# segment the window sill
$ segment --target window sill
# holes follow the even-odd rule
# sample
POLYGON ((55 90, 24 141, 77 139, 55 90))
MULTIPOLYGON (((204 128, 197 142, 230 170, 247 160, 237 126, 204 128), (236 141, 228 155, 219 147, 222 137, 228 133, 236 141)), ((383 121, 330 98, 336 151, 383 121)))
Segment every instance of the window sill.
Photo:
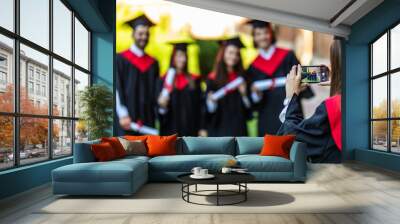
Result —
POLYGON ((49 160, 32 164, 26 165, 19 167, 12 168, 1 171, 0 172, 0 176, 8 174, 25 170, 33 168, 38 167, 45 165, 49 165, 50 164, 64 161, 69 160, 71 159, 72 161, 73 156, 66 156, 68 157, 64 157, 56 159, 49 160))

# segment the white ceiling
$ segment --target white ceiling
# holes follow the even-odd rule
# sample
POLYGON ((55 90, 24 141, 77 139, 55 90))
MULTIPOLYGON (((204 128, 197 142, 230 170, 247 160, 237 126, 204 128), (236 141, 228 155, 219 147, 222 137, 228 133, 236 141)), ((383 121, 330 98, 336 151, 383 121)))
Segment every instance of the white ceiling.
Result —
POLYGON ((345 37, 349 35, 351 31, 350 26, 382 2, 384 0, 170 0, 170 1, 187 5, 245 17, 255 19, 263 20, 279 24, 321 32, 335 35, 345 37))
POLYGON ((243 3, 257 7, 267 8, 299 15, 306 16, 319 19, 329 20, 347 4, 352 0, 252 0, 248 1, 238 0, 226 0, 230 2, 243 3))

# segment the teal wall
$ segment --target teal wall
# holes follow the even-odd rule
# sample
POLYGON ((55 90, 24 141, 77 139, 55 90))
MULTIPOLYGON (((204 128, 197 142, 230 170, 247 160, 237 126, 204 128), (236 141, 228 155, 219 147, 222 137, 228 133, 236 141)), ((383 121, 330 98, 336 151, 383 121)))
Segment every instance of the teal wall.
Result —
POLYGON ((0 182, 1 186, 0 195, 0 199, 16 194, 47 183, 51 180, 51 171, 56 168, 62 166, 72 163, 72 157, 49 161, 43 163, 35 164, 14 169, 10 170, 2 171, 0 174, 0 182))
POLYGON ((361 19, 351 27, 351 34, 348 40, 345 44, 346 64, 345 69, 344 92, 345 96, 344 105, 344 111, 345 115, 344 120, 344 141, 345 155, 347 159, 353 159, 392 170, 400 170, 400 156, 370 150, 369 137, 370 132, 369 115, 369 107, 370 103, 369 92, 369 43, 394 24, 400 22, 400 0, 386 0, 376 8, 361 19))
POLYGON ((92 78, 93 83, 100 83, 110 87, 111 89, 113 86, 113 72, 114 68, 113 64, 114 56, 114 46, 113 41, 114 37, 112 33, 93 33, 92 36, 92 61, 93 67, 92 65, 93 80, 92 78))
MULTIPOLYGON (((74 10, 90 29, 92 33, 91 41, 92 47, 91 55, 92 59, 92 63, 91 67, 92 73, 92 83, 102 83, 113 89, 114 53, 114 39, 115 35, 114 31, 115 17, 115 0, 104 1, 100 0, 66 0, 74 10)), ((72 157, 49 161, 17 168, 0 172, 0 199, 22 192, 47 183, 51 181, 51 171, 56 168, 62 166, 72 163, 72 157)))

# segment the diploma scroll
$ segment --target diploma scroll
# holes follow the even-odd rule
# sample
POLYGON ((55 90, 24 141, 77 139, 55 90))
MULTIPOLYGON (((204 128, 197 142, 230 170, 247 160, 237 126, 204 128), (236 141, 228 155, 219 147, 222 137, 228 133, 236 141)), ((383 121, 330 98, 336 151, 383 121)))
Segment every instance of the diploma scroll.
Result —
POLYGON ((213 100, 217 101, 218 100, 222 98, 226 95, 228 91, 231 91, 236 89, 244 82, 244 78, 242 77, 238 77, 227 84, 223 87, 219 89, 214 93, 212 95, 213 100))
POLYGON ((169 95, 172 91, 173 90, 173 86, 174 80, 176 73, 175 69, 171 68, 167 71, 167 72, 164 83, 163 88, 161 92, 162 97, 169 97, 169 95))
POLYGON ((256 80, 253 84, 258 90, 262 91, 267 90, 273 87, 280 87, 285 86, 286 82, 286 77, 280 77, 278 78, 268 79, 257 81, 256 80))
POLYGON ((159 133, 157 129, 143 125, 139 124, 141 123, 131 122, 131 129, 134 131, 144 134, 154 135, 158 135, 159 133))

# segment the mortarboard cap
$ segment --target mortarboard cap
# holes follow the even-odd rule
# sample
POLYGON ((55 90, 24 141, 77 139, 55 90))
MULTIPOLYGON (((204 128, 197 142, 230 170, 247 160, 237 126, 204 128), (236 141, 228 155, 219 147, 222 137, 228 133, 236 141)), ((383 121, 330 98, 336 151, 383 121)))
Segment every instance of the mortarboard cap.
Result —
POLYGON ((259 20, 250 20, 245 23, 248 24, 252 26, 254 28, 262 28, 271 26, 272 25, 268 22, 259 20))
POLYGON ((244 46, 242 42, 238 36, 236 37, 231 38, 218 41, 219 44, 222 45, 227 46, 229 45, 233 45, 239 48, 243 48, 244 46))
POLYGON ((125 24, 129 25, 133 29, 134 29, 139 25, 147 26, 150 27, 155 25, 151 20, 144 15, 142 15, 135 18, 125 22, 125 24))

